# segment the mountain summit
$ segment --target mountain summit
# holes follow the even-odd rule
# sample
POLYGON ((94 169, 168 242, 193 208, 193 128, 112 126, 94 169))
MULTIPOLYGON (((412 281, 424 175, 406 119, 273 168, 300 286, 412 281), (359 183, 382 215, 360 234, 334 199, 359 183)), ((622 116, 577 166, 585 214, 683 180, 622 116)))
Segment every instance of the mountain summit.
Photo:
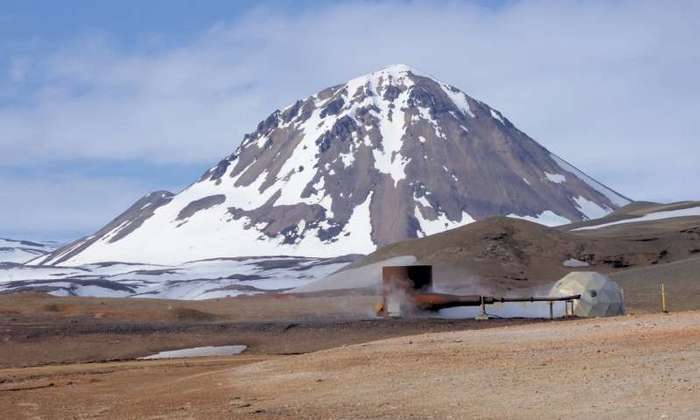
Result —
POLYGON ((379 246, 406 239, 425 236, 493 215, 506 215, 554 225, 601 217, 630 201, 589 177, 532 140, 496 110, 451 86, 403 65, 394 65, 321 91, 273 113, 245 136, 236 151, 203 174, 202 178, 178 194, 156 192, 146 196, 93 235, 74 242, 37 261, 42 264, 78 264, 105 261, 174 263, 203 258, 271 255, 331 256, 354 253, 369 253, 379 246))

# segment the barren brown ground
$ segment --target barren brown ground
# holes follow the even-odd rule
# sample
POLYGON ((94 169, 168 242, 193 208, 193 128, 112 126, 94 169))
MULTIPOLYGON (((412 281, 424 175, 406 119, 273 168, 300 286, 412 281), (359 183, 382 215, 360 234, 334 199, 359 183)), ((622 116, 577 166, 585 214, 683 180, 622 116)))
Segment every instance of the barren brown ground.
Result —
POLYGON ((485 330, 442 333, 398 338, 245 366, 231 371, 229 377, 232 395, 241 395, 255 402, 255 410, 262 410, 267 417, 314 418, 694 418, 700 417, 700 311, 667 315, 649 315, 526 325, 485 330))
POLYGON ((367 318, 378 297, 359 294, 347 294, 340 296, 310 296, 274 295, 201 301, 179 301, 135 299, 67 298, 32 293, 0 296, 0 368, 72 363, 129 360, 161 351, 200 346, 243 344, 249 346, 247 354, 264 355, 296 354, 398 336, 432 332, 495 327, 533 322, 525 320, 500 320, 483 324, 473 320, 418 319, 384 320, 367 318))
POLYGON ((0 407, 6 418, 390 418, 700 418, 700 311, 669 314, 652 314, 596 319, 516 325, 485 329, 421 334, 346 346, 296 356, 246 355, 237 357, 164 361, 101 363, 0 370, 0 407))

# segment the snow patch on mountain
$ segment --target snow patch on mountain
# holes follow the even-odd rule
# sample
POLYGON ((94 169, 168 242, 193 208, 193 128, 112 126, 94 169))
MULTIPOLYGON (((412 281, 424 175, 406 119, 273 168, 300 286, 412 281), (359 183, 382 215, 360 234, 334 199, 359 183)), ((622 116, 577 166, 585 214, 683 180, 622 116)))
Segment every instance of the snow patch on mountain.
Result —
POLYGON ((613 210, 607 207, 603 207, 589 200, 584 197, 578 196, 573 199, 581 212, 590 220, 604 217, 613 210))
MULTIPOLYGON (((453 87, 445 84, 441 82, 441 87, 445 93, 450 99, 458 108, 461 112, 468 116, 472 118, 476 117, 472 111, 469 104, 467 97, 464 93, 453 87)), ((468 131, 467 127, 461 127, 467 131, 468 131)))
POLYGON ((475 221, 467 212, 463 212, 459 220, 454 221, 449 219, 445 214, 438 211, 437 214, 437 218, 431 220, 424 217, 418 205, 417 207, 416 205, 414 214, 419 225, 419 232, 418 237, 423 237, 449 230, 471 223, 475 221))
POLYGON ((56 244, 52 242, 39 242, 4 238, 0 238, 0 263, 6 262, 15 263, 23 263, 44 255, 48 254, 56 249, 56 244))
POLYGON ((588 185, 607 197, 615 206, 622 207, 631 203, 632 201, 590 177, 569 163, 554 154, 550 154, 550 157, 564 170, 574 175, 588 184, 588 185))
POLYGON ((305 235, 296 247, 297 250, 312 249, 325 249, 323 255, 329 256, 347 254, 360 254, 365 252, 374 246, 371 236, 371 231, 367 228, 370 217, 370 206, 372 199, 372 194, 371 192, 360 205, 354 208, 352 215, 343 229, 335 240, 331 242, 324 242, 319 239, 317 229, 309 235, 305 235))
POLYGON ((661 220, 673 218, 683 217, 700 216, 700 207, 690 207, 692 208, 683 209, 662 211, 650 213, 642 216, 611 222, 591 226, 587 226, 574 229, 571 231, 580 231, 598 229, 623 224, 644 222, 661 220))
POLYGON ((41 291, 58 296, 127 297, 140 297, 195 300, 277 292, 302 286, 334 273, 355 259, 351 256, 333 259, 324 259, 280 256, 276 257, 234 258, 193 261, 178 265, 170 265, 111 263, 90 264, 74 267, 52 266, 30 266, 19 264, 0 264, 0 292, 41 291))
MULTIPOLYGON (((376 148, 372 151, 375 162, 375 167, 378 171, 390 175, 395 184, 406 178, 405 167, 408 162, 406 158, 401 155, 402 141, 405 131, 405 115, 410 89, 415 84, 408 76, 409 68, 405 66, 393 66, 364 77, 359 81, 355 80, 354 84, 360 83, 367 88, 372 95, 367 100, 377 109, 376 114, 379 119, 379 129, 383 140, 381 149, 376 148), (389 86, 400 86, 405 88, 393 102, 377 99, 389 86)), ((362 102, 359 106, 366 105, 362 102)))
POLYGON ((505 122, 499 112, 493 109, 490 109, 490 112, 491 116, 502 124, 505 124, 505 122))
POLYGON ((535 216, 524 216, 513 214, 508 214, 507 217, 525 220, 532 222, 541 224, 550 227, 563 225, 571 223, 570 220, 555 213, 551 211, 547 210, 535 216))
POLYGON ((560 184, 566 181, 566 177, 564 175, 558 174, 552 174, 545 171, 545 175, 547 179, 551 182, 558 184, 560 184))

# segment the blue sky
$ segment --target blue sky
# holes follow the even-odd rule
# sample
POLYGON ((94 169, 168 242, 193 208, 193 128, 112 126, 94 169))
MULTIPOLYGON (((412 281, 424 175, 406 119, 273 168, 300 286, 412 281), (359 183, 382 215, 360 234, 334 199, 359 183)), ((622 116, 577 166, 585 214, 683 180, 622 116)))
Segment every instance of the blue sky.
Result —
POLYGON ((150 190, 179 190, 232 151, 248 131, 275 109, 330 85, 390 64, 405 63, 438 77, 500 110, 533 138, 620 192, 637 199, 671 201, 700 198, 699 168, 700 51, 695 44, 700 35, 696 20, 700 13, 699 2, 615 1, 471 1, 197 1, 4 1, 0 10, 0 236, 64 240, 92 232, 150 190))
POLYGON ((285 13, 290 14, 316 4, 331 3, 322 1, 296 0, 278 1, 252 0, 212 0, 204 2, 193 0, 159 0, 139 1, 135 0, 115 1, 73 0, 62 2, 50 0, 4 0, 3 5, 3 26, 0 33, 4 38, 17 39, 37 36, 57 40, 71 38, 80 32, 101 31, 108 32, 118 36, 125 45, 137 48, 141 47, 136 43, 149 34, 166 35, 169 42, 182 41, 217 22, 234 22, 236 18, 256 7, 267 6, 284 9, 285 13))

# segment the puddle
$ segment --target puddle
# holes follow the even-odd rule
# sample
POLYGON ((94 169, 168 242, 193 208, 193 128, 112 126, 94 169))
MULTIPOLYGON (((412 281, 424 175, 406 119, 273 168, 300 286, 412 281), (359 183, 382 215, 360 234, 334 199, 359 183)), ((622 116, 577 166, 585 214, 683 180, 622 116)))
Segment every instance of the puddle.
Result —
POLYGON ((160 359, 183 358, 199 357, 220 356, 228 356, 241 354, 243 352, 247 349, 247 345, 231 345, 227 346, 210 346, 187 348, 178 350, 164 351, 148 356, 138 358, 138 360, 153 360, 160 359))

